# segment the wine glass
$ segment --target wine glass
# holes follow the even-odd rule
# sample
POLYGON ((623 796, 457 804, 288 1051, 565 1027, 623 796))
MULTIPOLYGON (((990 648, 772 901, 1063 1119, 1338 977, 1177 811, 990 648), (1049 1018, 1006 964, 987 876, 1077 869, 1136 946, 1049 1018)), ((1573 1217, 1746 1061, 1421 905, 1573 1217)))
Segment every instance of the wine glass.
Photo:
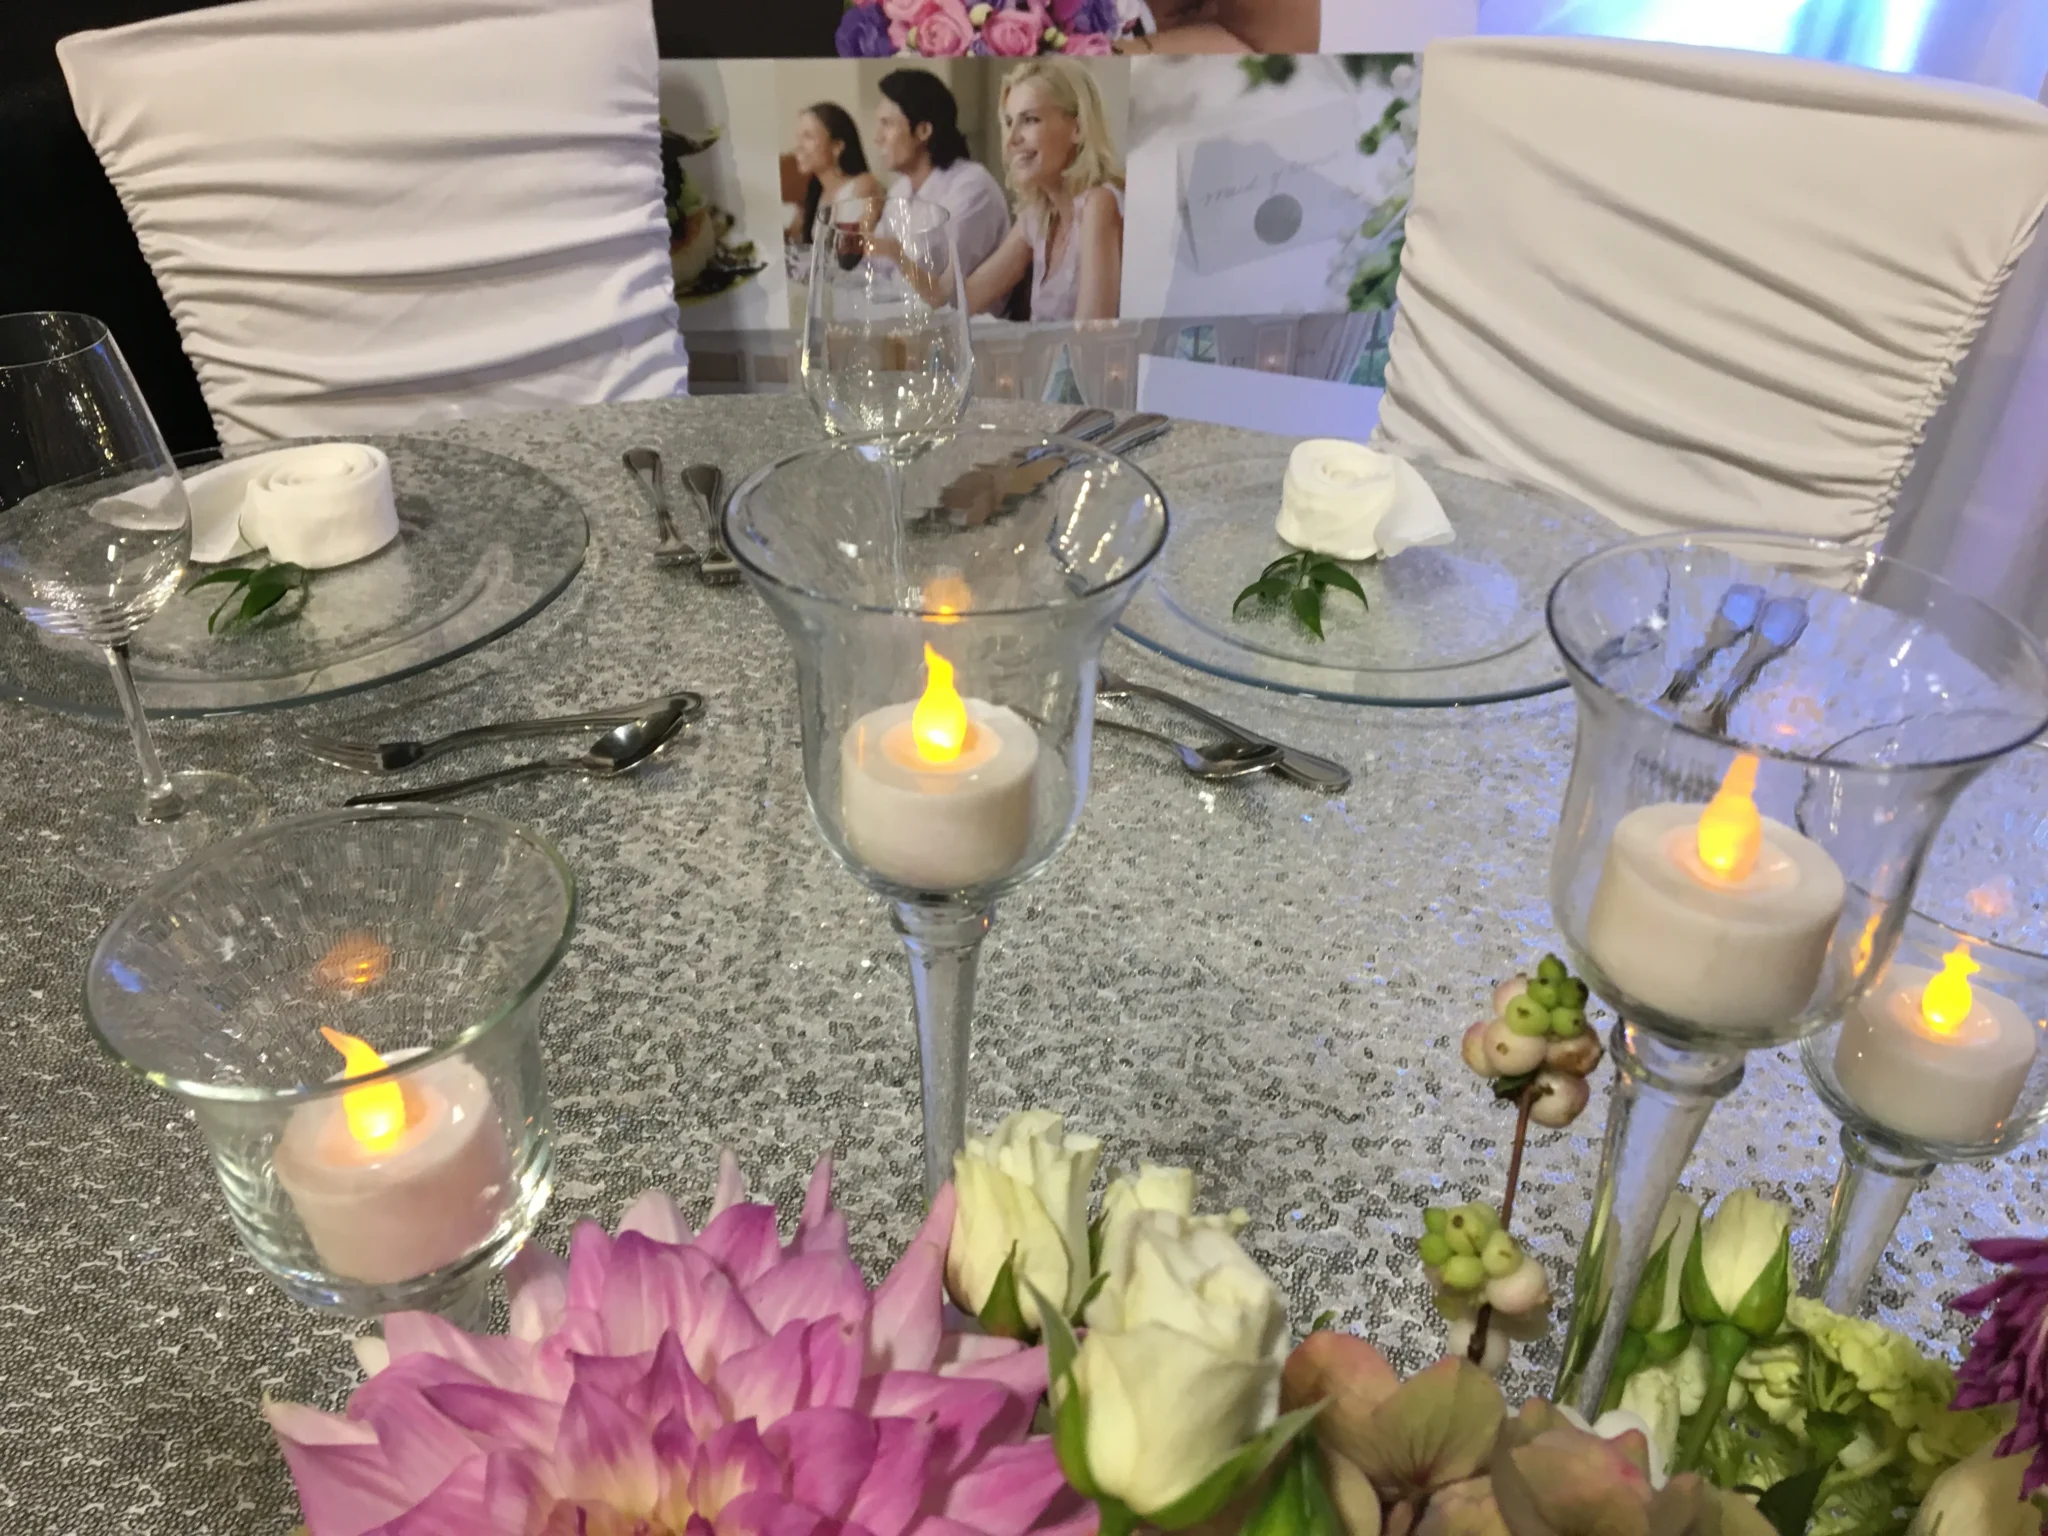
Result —
POLYGON ((81 314, 34 312, 0 316, 0 598, 50 636, 89 643, 104 652, 134 743, 143 782, 140 804, 94 805, 79 831, 93 858, 130 877, 180 862, 198 848, 263 819, 262 802, 247 782, 227 774, 164 771, 154 747, 130 665, 129 639, 179 591, 190 553, 190 512, 182 481, 119 349, 102 321, 81 314))
POLYGON ((912 198, 843 203, 820 212, 813 234, 812 265, 798 366, 806 395, 829 436, 881 434, 899 438, 943 428, 958 420, 969 396, 972 356, 964 282, 949 214, 944 207, 912 198))
POLYGON ((1638 538, 1584 559, 1559 578, 1547 614, 1578 702, 1576 749, 1552 856, 1551 911, 1577 969, 1622 1020, 1611 1037, 1617 1074, 1603 1162, 1577 1272, 1573 1316, 1555 1400, 1598 1414, 1661 1212, 1714 1105, 1741 1081, 1746 1051, 1798 1041, 1837 1020, 1878 980, 1897 942, 1926 853, 1954 798, 1984 769, 2048 725, 2048 654, 2019 625, 1973 597, 1901 562, 1827 543, 1759 533, 1638 538), (1764 634, 1716 649, 1694 670, 1728 592, 1744 585, 1805 613, 1787 648, 1767 654, 1764 634))
POLYGON ((843 437, 802 449, 762 468, 736 491, 725 509, 725 541, 792 640, 798 676, 806 789, 817 828, 847 869, 886 899, 908 955, 922 1069, 925 1195, 949 1180, 964 1140, 969 1040, 977 957, 997 900, 1043 870, 1071 835, 1086 800, 1098 650, 1166 539, 1167 507, 1154 482, 1127 461, 1083 443, 993 427, 938 428, 906 464, 895 465, 891 439, 843 437), (988 468, 1030 460, 1030 474, 1005 478, 988 468))

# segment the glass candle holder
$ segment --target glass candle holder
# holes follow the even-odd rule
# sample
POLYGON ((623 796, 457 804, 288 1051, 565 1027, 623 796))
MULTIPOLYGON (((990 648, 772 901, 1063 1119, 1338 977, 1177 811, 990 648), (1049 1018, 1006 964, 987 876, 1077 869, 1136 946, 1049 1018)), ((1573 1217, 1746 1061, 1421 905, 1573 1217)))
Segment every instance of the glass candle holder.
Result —
POLYGON ((725 516, 727 544, 791 637, 797 662, 807 799, 825 842, 853 873, 888 900, 909 957, 922 1069, 926 1195, 951 1177, 953 1157, 964 1144, 969 1039, 977 956, 998 899, 1041 871, 1073 833, 1087 792, 1097 657, 1103 640, 1166 538, 1166 505, 1156 486, 1131 463, 1081 443, 991 427, 955 427, 915 439, 849 438, 801 449, 758 471, 733 494, 725 516))
POLYGON ((2048 1116, 2048 790, 2048 751, 2032 745, 2005 758, 1966 790, 1942 826, 1897 946, 1870 991, 1849 1007, 1843 1020, 1801 1042, 1803 1067, 1820 1098, 1841 1121, 1842 1160, 1812 1288, 1832 1310, 1854 1315, 1912 1197, 1942 1165, 2001 1157, 2026 1146, 2048 1116))
POLYGON ((1557 1399, 1597 1415, 1660 1215, 1714 1103, 1739 1083, 1747 1050, 1791 1042, 1826 1026, 1870 986, 1893 951, 1928 845, 1956 794, 1988 764, 2048 723, 2048 660, 2038 642, 2005 616, 1934 577, 1879 556, 1788 537, 1733 534, 1632 540, 1584 560, 1558 580, 1547 613, 1579 705, 1574 760, 1551 862, 1552 914, 1580 974, 1621 1019, 1611 1037, 1617 1075, 1601 1172, 1581 1259, 1557 1399))
POLYGON ((490 1281, 530 1234, 550 1191, 549 1107, 538 1037, 541 991, 570 942, 576 904, 573 876, 553 848, 529 831, 495 817, 428 807, 377 807, 293 817, 216 846, 145 889, 102 935, 86 972, 85 1007, 93 1032, 112 1056, 182 1101, 201 1128, 241 1240, 258 1263, 300 1303, 357 1317, 420 1309, 475 1323, 487 1312, 490 1281))

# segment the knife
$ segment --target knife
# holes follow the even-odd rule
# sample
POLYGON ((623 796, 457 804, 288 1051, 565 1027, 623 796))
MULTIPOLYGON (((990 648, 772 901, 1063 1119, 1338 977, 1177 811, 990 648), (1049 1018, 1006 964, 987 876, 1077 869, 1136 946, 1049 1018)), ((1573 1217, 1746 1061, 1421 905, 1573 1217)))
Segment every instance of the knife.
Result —
MULTIPOLYGON (((988 510, 972 520, 957 512, 954 519, 960 526, 971 527, 1014 511, 1021 503, 1074 463, 1074 456, 1053 444, 1036 449, 1025 461, 1008 469, 1001 477, 998 498, 988 510)), ((1127 454, 1165 435, 1173 427, 1169 417, 1155 413, 1142 413, 1129 418, 1116 431, 1094 444, 1102 452, 1115 455, 1127 454)))
MULTIPOLYGON (((960 526, 977 526, 991 516, 1000 502, 1005 477, 1035 458, 1055 451, 1050 444, 1020 450, 995 463, 978 465, 962 474, 939 491, 938 506, 951 514, 960 526)), ((1054 435, 1086 441, 1101 437, 1115 426, 1116 416, 1108 410, 1089 407, 1078 412, 1059 427, 1054 435)))

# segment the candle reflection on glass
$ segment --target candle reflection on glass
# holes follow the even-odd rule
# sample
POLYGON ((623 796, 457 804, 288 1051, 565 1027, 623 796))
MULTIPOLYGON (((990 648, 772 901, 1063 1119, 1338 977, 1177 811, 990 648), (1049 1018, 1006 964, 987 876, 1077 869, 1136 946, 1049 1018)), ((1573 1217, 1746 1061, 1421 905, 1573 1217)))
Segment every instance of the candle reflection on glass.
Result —
POLYGON ((2017 1105, 2033 1066, 2039 1037, 2035 1025, 2011 1001, 1969 980, 1981 970, 1965 940, 1944 957, 1941 972, 1896 963, 1845 1020, 1833 1063, 1842 1088, 1871 1119, 1899 1133, 1932 1142, 1976 1144, 1994 1140, 2017 1105))

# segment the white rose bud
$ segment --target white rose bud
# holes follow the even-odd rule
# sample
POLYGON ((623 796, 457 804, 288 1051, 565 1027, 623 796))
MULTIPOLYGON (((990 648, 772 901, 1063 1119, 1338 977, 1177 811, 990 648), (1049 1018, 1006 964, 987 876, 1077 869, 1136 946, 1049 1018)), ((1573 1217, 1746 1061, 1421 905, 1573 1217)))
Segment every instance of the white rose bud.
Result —
POLYGON ((1014 1112, 988 1137, 971 1138, 955 1159, 956 1215, 947 1254, 947 1283, 956 1303, 979 1316, 1006 1261, 1012 1262, 1020 1311, 1027 1326, 1041 1327, 1031 1287, 1071 1312, 1089 1285, 1087 1224, 1090 1189, 1102 1145, 1094 1136, 1064 1134, 1062 1117, 1047 1110, 1014 1112))
POLYGON ((1194 1217, 1195 1177, 1190 1169, 1143 1162, 1135 1175, 1125 1174, 1110 1181, 1105 1190, 1101 1210, 1103 1254, 1125 1249, 1121 1236, 1129 1219, 1143 1211, 1162 1211, 1190 1218, 1196 1225, 1213 1226, 1235 1237, 1249 1223, 1248 1213, 1241 1209, 1194 1217))
POLYGON ((2025 1454, 1996 1459, 1988 1447, 1945 1471, 1927 1492, 1908 1530, 1908 1536, 2039 1536, 2043 1518, 2036 1507, 2022 1499, 2020 1490, 2029 1459, 2025 1454))
POLYGON ((1685 1270, 1683 1297, 1687 1314, 1702 1323, 1730 1322, 1755 1339, 1768 1338, 1783 1324, 1789 1288, 1789 1207, 1741 1188, 1725 1196, 1711 1217, 1701 1225, 1699 1239, 1685 1270))
POLYGON ((1088 1330, 1075 1362, 1073 1380, 1087 1407, 1086 1460, 1095 1484, 1143 1516, 1158 1512, 1192 1489, 1274 1420, 1287 1344, 1286 1310, 1274 1285, 1225 1230, 1166 1210, 1137 1211, 1121 1224, 1114 1247, 1104 1238, 1106 1283, 1087 1311, 1088 1330))

